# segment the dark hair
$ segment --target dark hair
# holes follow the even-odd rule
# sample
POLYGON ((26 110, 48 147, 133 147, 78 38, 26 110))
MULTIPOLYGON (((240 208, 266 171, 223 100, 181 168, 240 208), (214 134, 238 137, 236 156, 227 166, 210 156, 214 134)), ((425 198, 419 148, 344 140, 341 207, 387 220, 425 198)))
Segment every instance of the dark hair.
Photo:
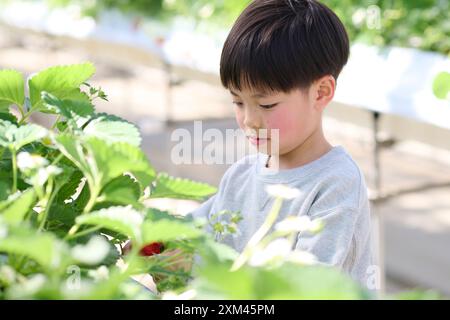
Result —
POLYGON ((223 48, 220 65, 220 75, 223 86, 228 89, 235 88, 239 90, 243 87, 256 89, 265 92, 279 91, 288 92, 295 88, 306 89, 316 80, 325 75, 332 75, 337 80, 340 73, 348 60, 349 52, 349 40, 345 27, 333 11, 323 4, 313 0, 253 0, 241 14, 230 31, 223 48))

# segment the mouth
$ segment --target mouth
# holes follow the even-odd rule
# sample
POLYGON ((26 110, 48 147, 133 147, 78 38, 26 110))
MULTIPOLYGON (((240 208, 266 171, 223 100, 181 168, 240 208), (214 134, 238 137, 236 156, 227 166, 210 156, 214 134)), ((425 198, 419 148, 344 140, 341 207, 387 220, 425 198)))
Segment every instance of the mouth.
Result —
POLYGON ((268 140, 271 140, 267 138, 263 138, 252 136, 247 136, 247 137, 251 144, 256 145, 261 145, 267 143, 268 140))

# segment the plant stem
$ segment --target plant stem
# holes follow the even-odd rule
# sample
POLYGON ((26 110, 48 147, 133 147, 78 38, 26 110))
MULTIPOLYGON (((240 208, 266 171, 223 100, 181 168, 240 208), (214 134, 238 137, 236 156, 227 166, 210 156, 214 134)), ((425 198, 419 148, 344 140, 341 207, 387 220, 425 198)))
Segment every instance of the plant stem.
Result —
POLYGON ((98 188, 93 185, 88 183, 89 186, 91 191, 90 199, 89 200, 83 211, 83 214, 90 212, 93 207, 95 204, 96 203, 99 192, 98 188))
POLYGON ((102 228, 99 226, 94 226, 96 227, 89 228, 74 234, 70 235, 69 234, 65 236, 64 240, 72 240, 81 236, 83 236, 90 233, 94 232, 102 228))
POLYGON ((15 150, 11 148, 10 150, 12 158, 13 176, 13 184, 12 191, 13 195, 16 191, 17 193, 17 158, 15 150))
POLYGON ((27 113, 23 114, 23 112, 21 112, 22 117, 18 124, 19 126, 24 124, 25 122, 28 118, 36 109, 31 108, 27 113))
POLYGON ((51 164, 52 165, 56 165, 64 156, 61 152, 54 160, 51 164))
POLYGON ((18 124, 20 126, 24 124, 26 120, 29 116, 29 113, 25 113, 27 114, 22 114, 22 117, 18 124))
POLYGON ((73 225, 66 235, 64 239, 65 240, 69 238, 75 234, 78 230, 80 226, 78 224, 74 224, 76 225, 73 225))
POLYGON ((55 129, 61 117, 61 115, 58 115, 54 123, 51 128, 53 130, 55 129))
POLYGON ((283 200, 282 198, 276 198, 274 203, 266 219, 262 225, 252 237, 242 252, 237 258, 231 267, 231 271, 235 271, 242 267, 250 257, 253 251, 256 246, 264 237, 273 225, 275 222, 279 214, 283 200))
POLYGON ((55 188, 55 190, 53 190, 53 179, 50 179, 48 187, 48 190, 46 190, 46 198, 48 199, 45 203, 45 209, 43 213, 42 212, 42 216, 38 230, 38 232, 42 231, 45 225, 48 215, 51 206, 59 190, 59 188, 55 188))
POLYGON ((94 206, 97 199, 97 196, 93 194, 91 194, 91 196, 88 202, 83 211, 83 214, 90 212, 93 207, 94 206))

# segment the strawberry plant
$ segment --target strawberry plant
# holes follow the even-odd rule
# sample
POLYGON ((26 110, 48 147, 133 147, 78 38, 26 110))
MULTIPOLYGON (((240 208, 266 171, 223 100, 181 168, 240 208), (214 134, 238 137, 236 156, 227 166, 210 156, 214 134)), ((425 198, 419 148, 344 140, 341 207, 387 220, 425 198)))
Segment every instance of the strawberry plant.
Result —
POLYGON ((214 192, 215 188, 201 183, 175 178, 156 172, 140 148, 141 136, 134 125, 118 117, 95 111, 94 103, 96 99, 107 99, 106 94, 88 83, 95 70, 91 63, 52 67, 36 74, 25 81, 19 72, 12 70, 0 70, 0 298, 132 298, 142 293, 142 286, 129 279, 136 273, 166 274, 171 276, 172 283, 182 284, 189 276, 188 272, 171 271, 164 267, 172 263, 173 255, 150 257, 162 252, 163 247, 157 245, 162 241, 168 252, 177 248, 187 253, 193 248, 185 241, 201 237, 202 233, 192 223, 163 211, 144 207, 144 201, 151 198, 166 197, 200 200, 214 192), (49 129, 29 122, 30 116, 39 112, 54 118, 54 123, 49 129), (129 239, 133 244, 126 255, 121 251, 129 239))

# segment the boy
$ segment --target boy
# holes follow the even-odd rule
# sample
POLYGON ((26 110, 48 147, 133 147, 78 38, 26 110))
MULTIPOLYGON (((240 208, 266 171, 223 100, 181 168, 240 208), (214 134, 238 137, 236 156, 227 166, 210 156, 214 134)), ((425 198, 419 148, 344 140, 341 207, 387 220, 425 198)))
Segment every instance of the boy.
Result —
POLYGON ((237 122, 244 132, 253 132, 249 139, 258 149, 258 154, 248 156, 232 165, 223 176, 217 193, 193 212, 191 216, 207 218, 222 210, 240 211, 244 219, 239 224, 239 236, 228 236, 222 241, 241 252, 249 240, 262 224, 271 207, 272 198, 265 191, 266 185, 281 184, 300 190, 300 196, 283 204, 278 221, 294 214, 322 220, 325 228, 318 234, 298 234, 295 249, 304 250, 314 254, 319 262, 339 268, 364 285, 367 283, 368 269, 371 265, 370 212, 365 181, 361 170, 342 146, 333 146, 325 139, 322 128, 323 111, 332 100, 335 92, 337 79, 349 57, 349 40, 343 24, 329 8, 315 0, 254 0, 242 13, 233 27, 224 45, 221 58, 220 73, 222 83, 230 92, 234 102, 237 122), (278 129, 278 150, 268 150, 266 155, 261 151, 271 140, 270 131, 278 129), (266 137, 257 133, 263 129, 269 130, 266 137), (279 169, 273 172, 275 166, 279 169))

